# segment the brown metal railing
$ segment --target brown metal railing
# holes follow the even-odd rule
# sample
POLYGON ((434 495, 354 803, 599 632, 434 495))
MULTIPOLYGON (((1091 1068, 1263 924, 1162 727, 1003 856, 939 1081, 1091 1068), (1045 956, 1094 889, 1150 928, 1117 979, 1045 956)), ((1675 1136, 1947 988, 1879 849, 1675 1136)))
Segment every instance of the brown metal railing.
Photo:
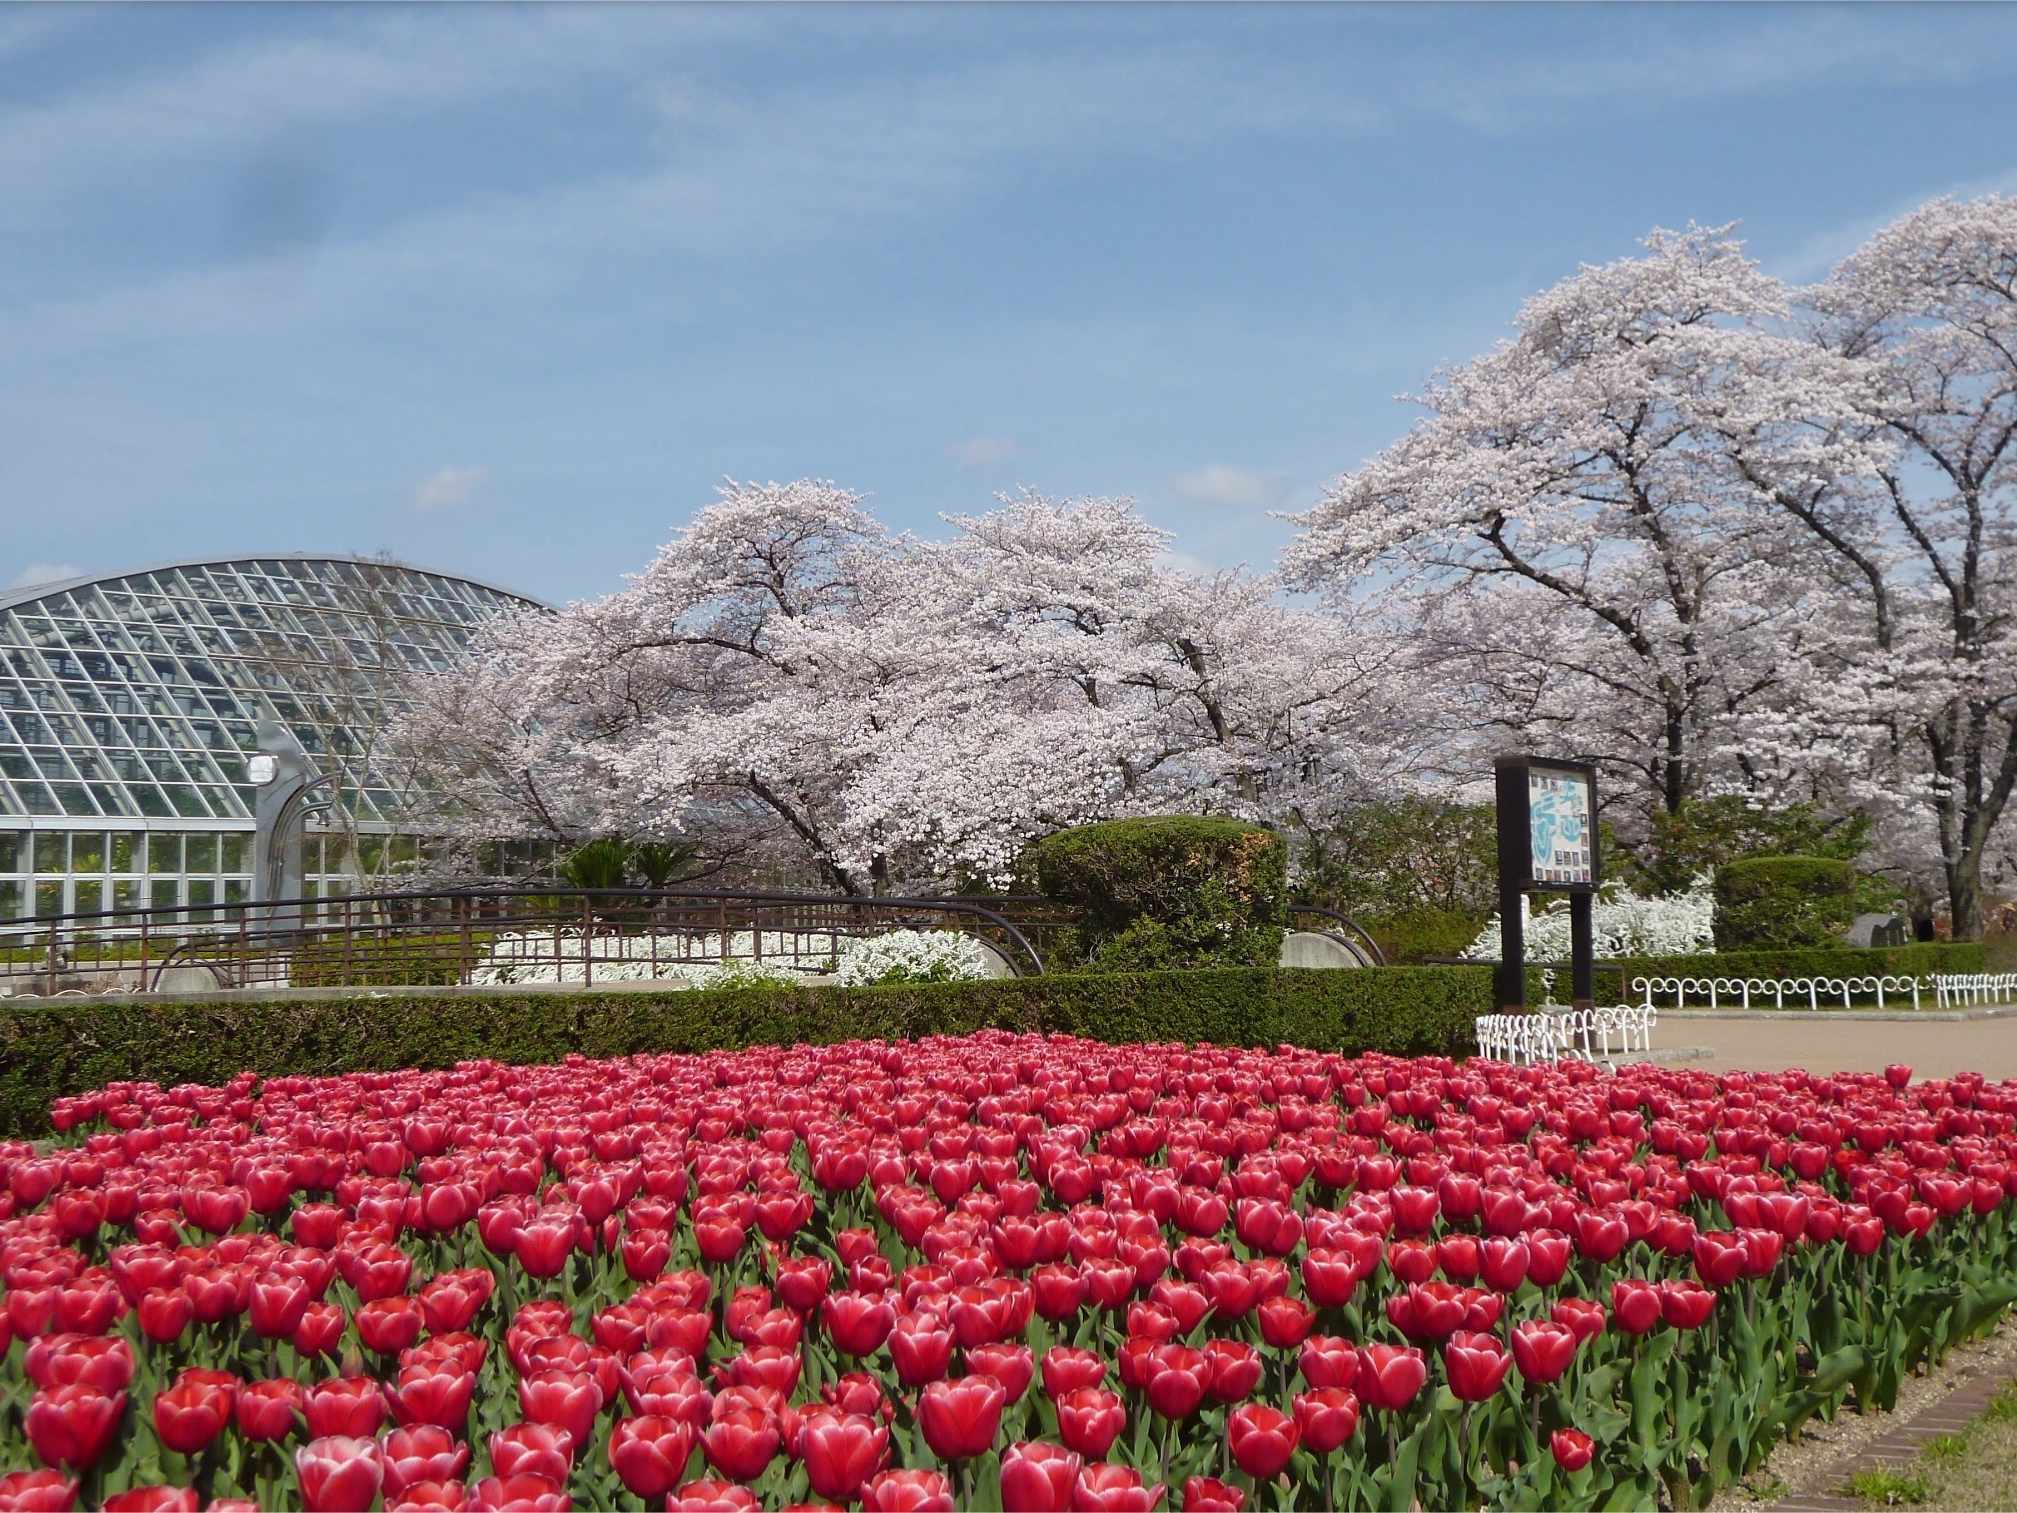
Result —
POLYGON ((871 898, 761 891, 548 889, 353 894, 287 901, 111 911, 0 922, 0 994, 105 993, 322 986, 506 985, 528 983, 605 984, 681 977, 730 961, 764 962, 811 975, 828 970, 847 942, 901 928, 956 929, 978 937, 1014 975, 1042 974, 1045 960, 1027 931, 998 909, 964 899, 871 898))

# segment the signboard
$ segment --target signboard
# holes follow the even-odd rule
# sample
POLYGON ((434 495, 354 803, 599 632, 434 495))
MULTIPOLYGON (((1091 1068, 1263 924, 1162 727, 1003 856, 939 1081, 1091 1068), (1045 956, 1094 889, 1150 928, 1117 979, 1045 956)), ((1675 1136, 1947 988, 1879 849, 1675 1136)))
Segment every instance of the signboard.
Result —
POLYGON ((1527 771, 1527 804, 1531 883, 1536 886, 1594 887, 1596 881, 1593 783, 1589 773, 1531 763, 1527 771))

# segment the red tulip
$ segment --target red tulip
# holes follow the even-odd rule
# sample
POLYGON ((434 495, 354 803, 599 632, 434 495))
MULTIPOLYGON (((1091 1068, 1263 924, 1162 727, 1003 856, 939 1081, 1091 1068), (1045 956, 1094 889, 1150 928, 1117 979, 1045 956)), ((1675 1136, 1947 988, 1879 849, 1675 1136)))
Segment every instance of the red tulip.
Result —
POLYGON ((1698 1276, 1704 1285, 1714 1290, 1726 1287, 1737 1281, 1744 1268, 1745 1258, 1741 1237, 1730 1231, 1704 1231, 1697 1234, 1693 1246, 1693 1260, 1698 1276))
POLYGON ((1300 1428, 1296 1418, 1264 1404, 1248 1403, 1232 1410, 1227 1421, 1228 1442, 1233 1460, 1243 1472, 1259 1481, 1271 1480, 1284 1470, 1300 1441, 1300 1428))
POLYGON ((303 1277, 273 1271, 257 1278, 252 1282, 248 1315, 253 1331, 263 1339, 290 1338, 298 1326, 307 1307, 312 1300, 308 1283, 303 1277))
POLYGON ((303 1503, 310 1513, 366 1513, 378 1496, 383 1477, 381 1450, 373 1439, 344 1436, 322 1436, 296 1450, 295 1461, 303 1503))
POLYGON ((77 1383, 88 1385, 108 1396, 124 1390, 132 1381, 135 1365, 131 1345, 120 1336, 80 1336, 72 1334, 49 1334, 32 1339, 24 1354, 23 1367, 28 1379, 41 1389, 77 1383))
POLYGON ((492 1476, 482 1479, 471 1488, 465 1507, 470 1513, 568 1513, 572 1499, 563 1487, 545 1478, 526 1474, 507 1477, 492 1476))
POLYGON ((1083 1307, 1087 1297, 1088 1281, 1084 1273, 1075 1268, 1053 1264, 1039 1267, 1030 1278, 1036 1312, 1047 1320, 1056 1322, 1071 1318, 1083 1307))
POLYGON ((592 1437, 595 1420, 603 1404, 603 1391, 593 1375, 564 1370, 543 1370, 521 1379, 518 1390, 521 1410, 526 1421, 550 1425, 566 1430, 576 1445, 586 1445, 592 1437))
POLYGON ((1011 1404, 1020 1402, 1033 1378, 1035 1367, 1030 1348, 1021 1344, 990 1344, 973 1347, 966 1352, 966 1364, 970 1372, 990 1375, 1001 1383, 1011 1404))
POLYGON ((512 1253, 521 1268, 530 1276, 543 1279, 558 1276, 573 1254, 575 1233, 573 1221, 557 1218, 533 1220, 518 1230, 512 1242, 512 1253))
POLYGON ((311 1385, 306 1392, 304 1411, 308 1434, 313 1439, 368 1438, 375 1436, 386 1415, 386 1405, 377 1383, 369 1377, 336 1378, 311 1385))
POLYGON ((1056 1404, 1059 1435, 1067 1449, 1089 1460, 1104 1459, 1126 1424, 1125 1404, 1118 1394, 1096 1387, 1082 1387, 1065 1394, 1056 1404))
POLYGON ((1612 1313, 1619 1328, 1631 1335, 1643 1335, 1661 1323, 1661 1296, 1656 1284, 1641 1280, 1625 1279, 1614 1283, 1612 1293, 1612 1313))
POLYGON ((1359 1349, 1356 1394, 1362 1403, 1383 1411, 1398 1411, 1412 1403, 1426 1382, 1427 1368, 1421 1352, 1416 1349, 1376 1344, 1359 1349))
POLYGON ((1547 1321, 1527 1320, 1515 1326, 1511 1338, 1512 1353, 1523 1379, 1535 1385, 1551 1385, 1564 1374, 1573 1360, 1579 1341, 1575 1331, 1566 1325, 1547 1321))
POLYGON ((1445 1362, 1449 1388, 1460 1401, 1475 1402, 1487 1400, 1499 1391, 1513 1362, 1512 1357, 1493 1335, 1466 1331, 1457 1333, 1445 1348, 1445 1362))
POLYGON ((1895 1090, 1902 1090, 1910 1084, 1914 1071, 1909 1065, 1901 1064, 1886 1065, 1884 1073, 1887 1082, 1895 1090))
POLYGON ((664 1497, 678 1485, 695 1444, 695 1430, 692 1424, 659 1416, 618 1418, 612 1429, 607 1450, 611 1466, 627 1490, 650 1503, 664 1497))
POLYGON ((1098 1386, 1104 1383, 1107 1369, 1105 1360, 1093 1351, 1064 1346, 1055 1346, 1045 1354, 1041 1367, 1045 1394, 1054 1402, 1077 1387, 1098 1386))
POLYGON ((821 1408, 807 1411, 797 1451, 806 1468, 810 1487, 818 1496, 845 1503, 855 1500, 864 1484, 882 1468, 889 1455, 889 1430, 878 1420, 821 1408))
POLYGON ((725 1411, 718 1408, 713 1419, 701 1435, 702 1445, 711 1464, 726 1476, 737 1481, 752 1481, 762 1474, 775 1458, 781 1443, 780 1432, 772 1416, 753 1409, 732 1407, 725 1411))
POLYGON ((1304 1341, 1298 1356, 1299 1370, 1306 1383, 1312 1388, 1349 1387, 1356 1381, 1359 1368, 1358 1351, 1350 1342, 1338 1337, 1314 1335, 1304 1341))
POLYGON ((1220 1339, 1206 1341, 1204 1349, 1210 1363, 1210 1379, 1207 1392, 1214 1403, 1225 1404, 1242 1401, 1250 1395, 1259 1384, 1264 1368, 1263 1362, 1254 1347, 1244 1342, 1220 1339))
POLYGON ((457 1361, 418 1361, 401 1368, 396 1385, 386 1392, 394 1416, 401 1425, 431 1424, 457 1434, 466 1426, 477 1374, 457 1361))
POLYGON ((154 1288, 143 1294, 135 1308, 141 1329, 148 1339, 158 1344, 167 1344, 179 1339, 194 1317, 194 1304, 179 1285, 172 1288, 154 1288))
POLYGON ((195 1488, 179 1488, 162 1485, 133 1487, 107 1498, 101 1506, 105 1513, 197 1513, 202 1504, 195 1488))
POLYGON ((702 1479, 683 1484, 666 1502, 667 1513, 753 1513, 760 1505, 748 1488, 730 1482, 702 1479))
POLYGON ((1140 1473, 1132 1469, 1108 1463, 1096 1463, 1083 1466, 1074 1484, 1069 1504, 1074 1513, 1150 1513, 1161 1501, 1165 1489, 1160 1483, 1152 1487, 1144 1486, 1140 1473))
POLYGON ((442 1484, 458 1480, 468 1466, 469 1448, 440 1426, 424 1424, 392 1430, 382 1444, 383 1486, 388 1504, 409 1489, 425 1483, 442 1484))
POLYGON ((402 1294, 365 1303, 355 1313, 354 1320, 359 1336, 366 1348, 381 1355, 395 1355, 413 1345, 420 1335, 424 1322, 424 1314, 418 1299, 402 1294))
POLYGON ((1550 1450, 1557 1465, 1569 1473, 1581 1471, 1590 1464, 1594 1453, 1594 1443, 1588 1435, 1574 1429, 1566 1428, 1553 1431, 1550 1442, 1550 1450))
POLYGON ((24 1513, 69 1513, 75 1506, 79 1485, 54 1468, 12 1472, 0 1476, 0 1506, 20 1510, 24 1513))
POLYGON ((1591 1300, 1566 1298, 1555 1301, 1550 1313, 1552 1321, 1567 1326, 1576 1334, 1579 1341, 1586 1341, 1602 1334, 1606 1326, 1607 1314, 1602 1304, 1591 1300))
POLYGON ((898 1317, 887 1341, 900 1383, 910 1387, 921 1386, 942 1379, 949 1370, 954 1339, 952 1328, 934 1314, 907 1313, 898 1317))
POLYGON ((1300 1299, 1284 1296, 1267 1299, 1259 1306, 1258 1317, 1263 1340, 1274 1349, 1289 1349, 1298 1346, 1310 1332, 1316 1320, 1315 1312, 1300 1299))
POLYGON ((864 1513, 951 1513, 955 1506, 950 1479, 940 1472, 921 1469, 884 1471, 873 1478, 861 1489, 860 1498, 864 1513))
POLYGON ((838 1350, 849 1356, 859 1357, 871 1354, 883 1344, 896 1322, 896 1310, 879 1296, 848 1291, 826 1295, 820 1305, 822 1323, 838 1350))
POLYGON ((1358 1425, 1360 1411, 1358 1401, 1353 1393, 1341 1387, 1325 1387, 1295 1395, 1293 1407, 1303 1442, 1313 1453, 1321 1456, 1332 1453, 1352 1437, 1358 1425))
POLYGON ((214 1441, 231 1417, 234 1392, 220 1384, 186 1376, 157 1394, 152 1409, 156 1430, 165 1447, 181 1455, 195 1455, 214 1441))
POLYGON ((346 1322, 344 1311, 339 1305, 328 1303, 311 1304, 307 1307, 291 1341, 295 1349, 303 1356, 334 1355, 341 1340, 346 1322))
POLYGON ((109 1443, 126 1408, 126 1397, 123 1392, 107 1396, 83 1382, 36 1392, 25 1415, 24 1429, 39 1458, 48 1464, 82 1471, 97 1463, 109 1443))
POLYGON ((1571 1256, 1571 1245, 1567 1236, 1555 1230, 1536 1230, 1525 1234, 1524 1241, 1528 1250, 1527 1280, 1538 1287, 1547 1288, 1557 1285, 1566 1273, 1571 1256))
POLYGON ((1001 1504, 1006 1513, 1063 1513, 1070 1507, 1072 1490, 1083 1464, 1080 1455, 1040 1441, 1015 1443, 1002 1455, 999 1484, 1001 1504))
POLYGON ((575 1440, 565 1429, 551 1425, 523 1422, 490 1434, 488 1442, 493 1469, 500 1478, 531 1474, 564 1486, 572 1474, 575 1440))
POLYGON ((1572 1224, 1576 1247, 1585 1258, 1601 1265, 1614 1260, 1623 1250, 1630 1239, 1629 1231, 1623 1218, 1614 1213, 1585 1208, 1576 1210, 1572 1224))
POLYGON ((1705 1325, 1713 1314, 1718 1299, 1716 1293, 1687 1280, 1668 1280, 1659 1284, 1662 1319, 1670 1326, 1682 1330, 1696 1329, 1705 1325))
POLYGON ((1181 1507, 1183 1513, 1241 1513, 1245 1506, 1245 1493, 1215 1478, 1193 1475, 1185 1479, 1181 1507))
POLYGON ((972 1375, 955 1380, 938 1380, 926 1386, 918 1402, 916 1419, 933 1454, 941 1460, 971 1459, 985 1453, 993 1444, 1007 1400, 1005 1389, 992 1376, 972 1375))

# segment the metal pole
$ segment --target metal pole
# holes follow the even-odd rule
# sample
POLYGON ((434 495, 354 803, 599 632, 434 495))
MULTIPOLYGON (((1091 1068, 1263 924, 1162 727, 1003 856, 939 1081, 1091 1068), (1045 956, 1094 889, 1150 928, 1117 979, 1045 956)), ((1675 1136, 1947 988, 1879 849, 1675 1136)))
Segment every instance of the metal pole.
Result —
POLYGON ((1593 894, 1586 892, 1571 893, 1572 967, 1572 1006, 1577 1010, 1595 1009, 1594 970, 1593 894))
POLYGON ((1524 897, 1519 883, 1527 873, 1529 840, 1526 828, 1526 772, 1524 767, 1503 760, 1496 764, 1498 867, 1502 951, 1498 974, 1498 1002, 1503 1013, 1522 1014, 1527 1010, 1524 933, 1524 897))

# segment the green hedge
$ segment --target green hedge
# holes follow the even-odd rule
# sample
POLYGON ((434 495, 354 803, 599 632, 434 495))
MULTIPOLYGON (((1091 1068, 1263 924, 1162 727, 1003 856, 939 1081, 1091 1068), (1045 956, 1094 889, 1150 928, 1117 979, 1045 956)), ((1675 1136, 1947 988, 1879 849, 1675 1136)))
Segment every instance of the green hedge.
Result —
POLYGON ((1837 946, 1857 913, 1857 872, 1852 862, 1820 855, 1751 856, 1717 868, 1714 883, 1716 906, 1714 934, 1718 950, 1813 949, 1837 946))
POLYGON ((0 1008, 0 1136, 46 1133, 49 1101, 119 1080, 217 1084, 248 1068, 265 1075, 335 1073, 405 1067, 444 1068, 477 1057, 540 1064, 577 1052, 593 1057, 968 1032, 990 1027, 1080 1035, 1114 1043, 1176 1041, 1261 1046, 1289 1043, 1345 1052, 1460 1053, 1469 1046, 1473 1017, 1490 1009, 1491 971, 1466 967, 1339 971, 1239 969, 1156 973, 1062 975, 975 983, 628 993, 378 996, 335 999, 148 1003, 106 997, 0 1008))
POLYGON ((1028 854, 1043 895, 1068 905, 1078 918, 1068 937, 1056 943, 1060 960, 1085 970, 1132 974, 1170 969, 1265 968, 1277 962, 1286 923, 1287 848, 1279 834, 1221 817, 1146 816, 1067 829, 1037 841, 1028 854))

